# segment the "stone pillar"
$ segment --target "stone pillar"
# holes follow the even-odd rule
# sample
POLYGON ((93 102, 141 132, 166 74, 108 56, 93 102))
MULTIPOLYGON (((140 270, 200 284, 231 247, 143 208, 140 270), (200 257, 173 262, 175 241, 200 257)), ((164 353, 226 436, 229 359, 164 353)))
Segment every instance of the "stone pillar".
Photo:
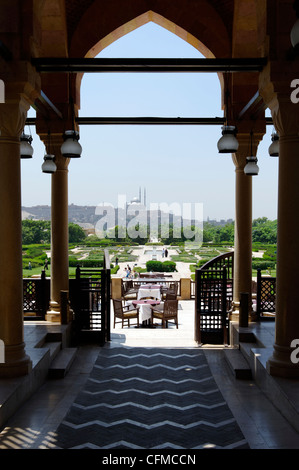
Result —
MULTIPOLYGON (((251 138, 250 133, 247 134, 238 134, 239 148, 237 153, 233 155, 233 159, 235 166, 236 177, 235 182, 235 222, 234 257, 233 297, 233 304, 231 320, 238 321, 239 315, 240 297, 241 293, 249 293, 249 314, 252 315, 252 177, 244 174, 244 168, 246 164, 246 157, 248 157, 251 150, 251 138)), ((253 155, 255 155, 257 150, 257 146, 260 139, 259 135, 253 135, 252 148, 253 155)))
POLYGON ((190 300, 191 298, 191 279, 189 278, 181 278, 180 283, 180 298, 183 300, 190 300))
POLYGON ((53 322, 61 322, 60 307, 60 291, 69 291, 69 271, 68 248, 68 168, 69 160, 61 155, 60 149, 63 142, 62 133, 55 138, 51 137, 51 147, 50 152, 55 155, 55 161, 57 168, 56 172, 52 174, 51 205, 51 291, 50 310, 47 312, 46 319, 53 322))
POLYGON ((278 104, 271 110, 275 126, 279 134, 280 140, 278 188, 278 218, 277 241, 277 280, 276 303, 276 330, 273 356, 267 361, 267 369, 271 375, 289 378, 299 378, 299 364, 297 360, 293 361, 291 355, 294 350, 290 343, 295 339, 299 342, 299 314, 298 291, 298 259, 299 221, 298 217, 299 197, 299 187, 298 183, 299 165, 299 105, 291 102, 289 94, 278 98, 278 104))
POLYGON ((16 99, 0 105, 0 160, 1 164, 0 177, 0 299, 0 339, 4 341, 5 347, 5 363, 0 363, 0 377, 15 377, 28 374, 32 366, 30 358, 25 353, 23 322, 23 287, 22 264, 22 237, 21 204, 20 136, 24 127, 27 111, 29 107, 18 94, 16 99))

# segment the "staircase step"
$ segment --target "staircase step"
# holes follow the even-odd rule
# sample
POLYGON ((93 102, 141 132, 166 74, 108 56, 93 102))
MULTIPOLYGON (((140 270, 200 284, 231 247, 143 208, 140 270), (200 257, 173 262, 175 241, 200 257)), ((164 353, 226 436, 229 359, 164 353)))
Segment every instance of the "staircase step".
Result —
POLYGON ((50 361, 52 362, 57 356, 61 350, 61 342, 57 341, 53 341, 49 342, 45 342, 42 347, 42 349, 49 349, 50 351, 50 361))
POLYGON ((226 360, 236 379, 245 380, 252 379, 252 373, 251 368, 239 349, 224 349, 223 351, 226 360))
POLYGON ((63 348, 59 353, 55 359, 52 363, 49 369, 49 375, 48 373, 49 378, 53 379, 57 379, 64 378, 71 366, 75 358, 77 352, 77 348, 63 348))

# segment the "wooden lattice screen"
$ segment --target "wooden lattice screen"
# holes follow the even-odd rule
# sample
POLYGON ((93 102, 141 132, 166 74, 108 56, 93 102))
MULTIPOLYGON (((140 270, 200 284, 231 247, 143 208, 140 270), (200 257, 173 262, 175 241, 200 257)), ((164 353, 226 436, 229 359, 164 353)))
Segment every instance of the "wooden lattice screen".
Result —
POLYGON ((257 275, 257 319, 260 320, 264 318, 274 318, 276 310, 276 277, 262 277, 261 270, 258 270, 257 275))
POLYGON ((196 292, 195 307, 196 311, 195 330, 195 340, 199 343, 222 344, 228 344, 228 338, 227 291, 227 279, 226 266, 221 269, 215 270, 209 270, 197 269, 195 282, 196 286, 196 292))

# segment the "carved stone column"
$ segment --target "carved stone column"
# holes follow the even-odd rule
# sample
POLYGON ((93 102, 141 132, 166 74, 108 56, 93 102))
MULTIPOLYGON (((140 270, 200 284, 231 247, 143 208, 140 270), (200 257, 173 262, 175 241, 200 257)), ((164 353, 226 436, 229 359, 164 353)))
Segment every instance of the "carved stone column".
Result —
POLYGON ((238 320, 240 300, 240 293, 247 292, 251 301, 252 262, 252 177, 248 177, 244 172, 244 168, 246 164, 246 158, 249 154, 250 148, 250 135, 238 135, 239 147, 238 152, 232 156, 235 166, 235 223, 234 252, 234 269, 233 292, 233 306, 231 320, 238 320))
POLYGON ((270 374, 283 377, 299 377, 299 363, 293 362, 291 354, 294 349, 290 343, 295 339, 299 339, 298 268, 298 259, 299 221, 298 217, 299 197, 299 186, 298 182, 299 168, 299 105, 291 102, 289 93, 278 96, 272 108, 272 114, 275 126, 279 134, 280 149, 279 156, 278 197, 277 257, 277 280, 276 303, 276 330, 273 356, 268 360, 267 367, 270 374))
POLYGON ((237 321, 239 317, 240 293, 249 293, 249 315, 253 320, 252 303, 252 177, 244 174, 244 168, 246 164, 246 159, 252 150, 253 155, 256 155, 258 144, 262 137, 260 133, 253 134, 252 143, 250 132, 238 134, 239 149, 237 153, 233 155, 233 159, 235 166, 236 177, 235 182, 235 220, 234 261, 233 298, 233 306, 230 320, 237 321))
POLYGON ((53 322, 61 322, 60 293, 63 290, 69 291, 69 270, 68 247, 68 168, 69 160, 62 156, 60 150, 63 140, 61 134, 51 138, 51 151, 55 156, 55 161, 57 168, 56 172, 52 174, 51 205, 51 291, 50 310, 47 312, 46 319, 53 322))
POLYGON ((28 374, 31 369, 31 361, 25 352, 23 325, 23 287, 22 264, 22 236, 21 213, 21 179, 20 156, 20 136, 24 127, 28 106, 21 96, 16 94, 15 100, 10 100, 4 104, 0 104, 0 160, 1 164, 0 179, 0 300, 0 339, 4 341, 5 347, 5 363, 0 363, 0 377, 14 377, 28 374))

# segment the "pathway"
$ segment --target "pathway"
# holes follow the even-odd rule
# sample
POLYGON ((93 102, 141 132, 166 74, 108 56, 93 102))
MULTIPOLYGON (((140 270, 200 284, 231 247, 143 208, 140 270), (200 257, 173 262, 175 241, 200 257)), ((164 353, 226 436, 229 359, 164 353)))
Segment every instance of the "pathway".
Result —
POLYGON ((214 380, 203 351, 198 348, 186 349, 174 348, 106 347, 101 351, 85 386, 78 396, 56 432, 56 445, 61 448, 124 449, 193 449, 216 448, 248 448, 248 444, 214 380))
MULTIPOLYGON (((150 251, 152 247, 150 246, 141 246, 133 249, 132 254, 137 257, 136 261, 132 262, 119 263, 120 268, 117 274, 112 277, 125 277, 125 268, 128 264, 132 269, 135 263, 139 267, 146 268, 146 262, 152 259, 152 253, 145 253, 145 251, 150 251)), ((191 273, 189 267, 189 263, 177 262, 176 263, 177 272, 172 273, 172 278, 175 280, 179 280, 182 278, 189 278, 191 273)), ((167 247, 168 249, 168 258, 162 257, 161 251, 157 251, 157 260, 162 262, 167 260, 171 260, 171 256, 179 254, 175 251, 177 250, 171 247, 167 247)), ((156 250, 162 250, 163 246, 158 246, 156 250)))

